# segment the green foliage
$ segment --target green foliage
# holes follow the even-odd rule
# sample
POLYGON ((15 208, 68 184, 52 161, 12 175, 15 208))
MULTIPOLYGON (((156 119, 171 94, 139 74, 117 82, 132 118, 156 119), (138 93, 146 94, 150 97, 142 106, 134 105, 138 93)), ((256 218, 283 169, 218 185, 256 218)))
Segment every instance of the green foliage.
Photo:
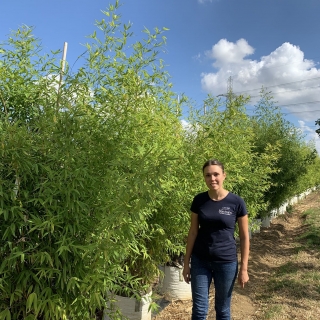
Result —
MULTIPOLYGON (((315 125, 316 125, 320 126, 320 117, 319 119, 315 121, 315 125)), ((317 133, 320 137, 320 127, 314 131, 317 133)))
POLYGON ((144 43, 131 43, 128 55, 123 49, 130 36, 128 25, 121 25, 115 11, 117 4, 104 13, 111 19, 97 22, 101 41, 95 32, 92 36, 92 43, 88 44, 83 67, 75 74, 65 71, 63 82, 59 81, 60 66, 55 57, 40 57, 41 48, 28 27, 16 31, 1 48, 0 100, 2 112, 0 134, 1 160, 0 164, 1 180, 0 234, 2 234, 0 252, 0 299, 1 319, 91 319, 95 317, 95 311, 104 307, 108 292, 119 292, 131 295, 147 288, 155 275, 156 265, 173 245, 165 234, 167 225, 160 225, 159 216, 163 200, 177 182, 171 180, 170 174, 181 153, 178 137, 181 127, 176 113, 178 108, 161 62, 157 57, 156 49, 164 43, 158 39, 162 32, 158 29, 153 33, 148 32, 144 43), (162 238, 168 239, 168 244, 158 245, 162 238))
POLYGON ((312 248, 318 249, 320 244, 320 208, 312 208, 314 209, 309 209, 304 212, 305 224, 309 226, 308 227, 307 229, 299 238, 307 241, 307 245, 312 248))
POLYGON ((162 61, 158 53, 166 40, 162 33, 168 29, 144 30, 145 40, 133 42, 130 24, 121 24, 117 2, 104 11, 105 19, 96 22, 97 29, 89 38, 82 60, 82 67, 74 73, 68 68, 62 73, 58 50, 50 55, 42 55, 42 48, 29 27, 23 27, 11 35, 0 47, 0 235, 0 319, 95 319, 96 312, 107 309, 113 293, 138 296, 147 291, 158 272, 158 265, 169 260, 171 256, 184 251, 189 222, 189 209, 193 196, 204 188, 201 170, 203 163, 210 158, 217 158, 226 164, 227 172, 226 187, 244 198, 248 206, 251 218, 274 207, 290 195, 319 183, 320 161, 312 148, 301 141, 301 135, 272 108, 272 102, 268 95, 263 95, 255 117, 249 117, 245 111, 246 98, 240 97, 230 100, 226 107, 221 109, 220 101, 210 96, 205 102, 208 112, 204 115, 191 111, 188 129, 182 127, 180 120, 182 104, 186 101, 177 102, 162 61))
POLYGON ((264 196, 265 201, 269 204, 267 210, 264 214, 272 209, 277 208, 288 199, 302 192, 315 185, 319 182, 319 158, 314 146, 306 144, 300 131, 289 122, 284 119, 279 108, 275 103, 270 93, 262 89, 261 94, 261 99, 255 107, 255 114, 252 118, 253 127, 255 132, 255 142, 254 151, 258 154, 263 154, 271 143, 276 152, 273 158, 272 166, 274 171, 270 176, 270 188, 266 189, 264 196))
POLYGON ((264 192, 269 189, 270 181, 270 174, 274 171, 272 164, 277 158, 277 145, 268 144, 260 154, 254 152, 255 142, 255 132, 250 119, 246 114, 245 105, 248 100, 240 96, 230 101, 225 108, 221 109, 220 101, 210 96, 205 102, 208 112, 204 115, 195 112, 191 113, 190 121, 191 127, 186 143, 191 152, 188 156, 192 164, 188 173, 189 177, 193 175, 193 183, 198 189, 203 188, 201 169, 203 163, 210 158, 217 158, 225 164, 226 168, 227 177, 225 181, 226 188, 241 196, 245 199, 251 218, 253 218, 262 210, 267 207, 263 198, 264 192), (197 172, 196 176, 193 172, 197 172))

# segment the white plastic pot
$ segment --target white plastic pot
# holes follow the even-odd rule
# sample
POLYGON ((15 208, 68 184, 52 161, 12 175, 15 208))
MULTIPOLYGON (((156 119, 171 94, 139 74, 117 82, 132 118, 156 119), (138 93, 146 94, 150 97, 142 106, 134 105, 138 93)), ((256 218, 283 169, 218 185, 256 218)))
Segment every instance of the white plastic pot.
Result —
POLYGON ((286 206, 285 205, 281 205, 278 209, 278 214, 281 215, 285 213, 286 211, 286 206))
POLYGON ((270 227, 271 217, 267 216, 269 217, 264 217, 261 222, 261 226, 264 227, 268 227, 266 228, 270 227))
POLYGON ((166 299, 171 300, 177 299, 180 300, 186 300, 191 299, 191 283, 187 284, 184 280, 182 275, 183 267, 181 266, 177 267, 169 266, 161 266, 161 270, 165 273, 163 279, 160 283, 160 292, 164 295, 166 299))
POLYGON ((273 218, 274 220, 277 216, 277 211, 278 210, 274 209, 273 209, 270 213, 271 222, 273 218))
POLYGON ((291 198, 290 204, 294 205, 295 204, 298 202, 298 197, 297 196, 293 196, 295 197, 291 198))
POLYGON ((107 320, 120 319, 116 314, 117 309, 124 316, 131 320, 151 320, 151 310, 149 310, 150 303, 152 302, 151 296, 152 292, 142 296, 141 301, 134 298, 130 298, 117 295, 113 296, 114 301, 110 302, 110 309, 105 314, 103 320, 107 320), (111 315, 114 314, 114 316, 111 315))

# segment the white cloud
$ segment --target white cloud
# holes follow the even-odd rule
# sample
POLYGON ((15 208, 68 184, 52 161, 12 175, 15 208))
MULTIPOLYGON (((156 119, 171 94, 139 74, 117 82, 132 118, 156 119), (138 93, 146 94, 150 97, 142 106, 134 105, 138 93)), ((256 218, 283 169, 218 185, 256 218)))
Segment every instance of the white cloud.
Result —
POLYGON ((191 58, 193 58, 193 59, 197 61, 202 62, 202 57, 201 53, 199 53, 191 58))
POLYGON ((230 42, 225 39, 221 39, 217 44, 213 45, 211 50, 206 52, 206 55, 210 58, 215 59, 213 66, 222 68, 229 65, 234 64, 242 64, 248 62, 243 60, 245 57, 254 53, 254 49, 249 45, 245 39, 241 39, 234 43, 230 42))
POLYGON ((192 127, 191 126, 190 123, 185 120, 182 119, 181 122, 181 126, 182 124, 183 129, 188 130, 192 127))
POLYGON ((306 135, 306 140, 309 141, 313 141, 315 144, 315 146, 319 155, 320 155, 320 138, 316 132, 315 131, 315 130, 306 125, 304 121, 300 120, 299 123, 301 131, 306 135))
POLYGON ((213 61, 212 65, 217 70, 214 72, 202 73, 201 78, 202 88, 207 92, 216 95, 226 93, 228 76, 232 76, 233 82, 233 91, 236 93, 251 94, 253 102, 258 98, 259 92, 262 86, 266 87, 273 95, 279 106, 284 106, 284 112, 292 113, 299 118, 305 121, 313 121, 320 118, 320 103, 314 101, 320 101, 319 95, 320 83, 320 70, 315 62, 304 58, 304 53, 299 47, 287 42, 283 44, 268 55, 262 57, 258 60, 253 60, 248 57, 254 53, 254 48, 244 39, 240 39, 236 43, 230 42, 223 38, 219 42, 212 46, 211 50, 206 52, 206 56, 213 61))
POLYGON ((206 2, 212 2, 212 0, 198 0, 198 3, 202 4, 206 2))
POLYGON ((192 124, 189 122, 183 119, 180 121, 183 129, 186 136, 192 136, 196 135, 198 131, 201 128, 196 124, 192 124))

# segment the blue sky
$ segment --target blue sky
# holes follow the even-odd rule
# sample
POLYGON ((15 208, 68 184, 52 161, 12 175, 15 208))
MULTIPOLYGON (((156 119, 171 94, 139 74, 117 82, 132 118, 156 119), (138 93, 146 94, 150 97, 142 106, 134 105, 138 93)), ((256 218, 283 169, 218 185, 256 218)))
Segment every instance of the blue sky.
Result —
MULTIPOLYGON (((234 92, 253 95, 252 102, 263 85, 271 90, 287 118, 304 132, 308 139, 316 139, 318 152, 320 153, 320 140, 314 132, 316 119, 320 118, 320 78, 320 0, 155 0, 123 0, 119 11, 123 22, 131 21, 133 25, 134 37, 138 40, 145 34, 141 32, 145 26, 149 29, 166 27, 170 29, 166 33, 167 43, 163 57, 176 92, 185 94, 195 101, 195 106, 200 108, 207 93, 218 95, 226 92, 228 76, 232 76, 234 92)), ((0 41, 5 40, 10 31, 18 28, 23 24, 35 27, 34 34, 41 39, 45 49, 52 50, 62 49, 64 42, 68 42, 67 62, 72 65, 85 48, 80 44, 86 42, 86 37, 95 30, 94 22, 103 18, 101 11, 114 1, 89 0, 3 0, 0 5, 0 41)))

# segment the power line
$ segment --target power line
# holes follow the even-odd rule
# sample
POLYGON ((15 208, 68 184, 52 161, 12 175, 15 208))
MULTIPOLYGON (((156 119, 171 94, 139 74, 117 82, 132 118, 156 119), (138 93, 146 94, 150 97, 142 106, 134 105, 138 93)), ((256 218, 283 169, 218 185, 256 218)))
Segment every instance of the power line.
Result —
MULTIPOLYGON (((269 86, 265 86, 266 89, 273 88, 273 87, 277 87, 291 84, 299 83, 312 80, 320 79, 320 77, 314 77, 316 78, 311 78, 297 81, 285 83, 269 86)), ((253 91, 260 90, 261 90, 261 86, 260 88, 247 90, 243 91, 234 92, 235 94, 239 94, 253 91)))
MULTIPOLYGON (((286 112, 281 112, 281 114, 286 115, 300 113, 316 112, 320 112, 320 110, 306 110, 302 111, 298 111, 286 112)), ((256 110, 254 109, 246 109, 247 111, 251 111, 252 112, 256 110)))
POLYGON ((303 111, 296 111, 285 113, 281 113, 285 115, 292 114, 300 113, 313 112, 320 112, 320 110, 305 110, 303 111))
MULTIPOLYGON (((275 94, 282 94, 288 92, 302 91, 308 89, 313 89, 320 88, 320 84, 319 86, 310 87, 306 87, 297 89, 291 89, 283 91, 273 92, 272 91, 273 96, 275 94)), ((257 96, 250 96, 250 98, 253 98, 260 97, 260 95, 255 95, 257 96)))
POLYGON ((295 106, 309 104, 315 104, 320 103, 320 101, 311 101, 309 102, 293 103, 294 104, 279 105, 275 104, 276 107, 283 108, 281 107, 295 106))
POLYGON ((309 102, 305 102, 292 104, 282 105, 280 107, 294 106, 298 105, 311 104, 320 103, 320 101, 313 101, 309 102))
MULTIPOLYGON (((312 101, 308 102, 305 102, 297 103, 282 105, 277 105, 278 108, 283 107, 296 106, 301 105, 316 104, 320 103, 320 101, 312 101)), ((300 111, 286 112, 287 113, 281 112, 284 115, 300 113, 312 112, 316 112, 320 111, 320 110, 302 110, 304 111, 300 111)), ((231 80, 228 79, 228 94, 230 90, 229 87, 230 87, 229 82, 231 82, 231 94, 232 92, 232 84, 231 80)), ((250 109, 246 108, 247 111, 253 111, 256 109, 250 109)), ((224 96, 226 95, 222 95, 220 96, 224 96)), ((230 78, 232 79, 231 76, 230 78)), ((320 77, 319 78, 320 80, 320 77)))
MULTIPOLYGON (((295 106, 302 105, 315 104, 320 103, 320 101, 311 101, 309 102, 304 102, 292 104, 282 105, 277 105, 275 106, 281 108, 284 107, 295 106)), ((310 112, 315 112, 320 111, 320 110, 306 110, 302 111, 295 111, 287 113, 282 113, 285 114, 297 113, 310 112)), ((200 110, 201 106, 199 105, 198 105, 194 107, 196 110, 200 110)), ((248 111, 252 111, 256 109, 249 109, 247 108, 248 111)))
MULTIPOLYGON (((311 80, 320 79, 320 77, 314 77, 316 78, 311 78, 297 81, 285 83, 280 84, 271 86, 267 86, 261 85, 265 87, 263 88, 269 89, 267 88, 279 87, 285 85, 291 84, 308 81, 311 80)), ((278 92, 271 92, 274 94, 280 94, 288 92, 303 91, 303 90, 320 88, 320 85, 317 86, 300 88, 298 89, 289 89, 284 91, 278 92)), ((261 90, 261 86, 260 88, 247 90, 245 91, 232 92, 233 96, 240 93, 244 93, 254 91, 261 90)), ((229 94, 227 93, 223 94, 216 95, 216 97, 220 97, 221 96, 225 97, 229 94)), ((250 96, 250 99, 260 97, 260 95, 256 95, 254 96, 250 96)), ((200 107, 200 104, 198 104, 196 105, 200 107)), ((200 95, 201 94, 196 95, 199 97, 200 95)))

